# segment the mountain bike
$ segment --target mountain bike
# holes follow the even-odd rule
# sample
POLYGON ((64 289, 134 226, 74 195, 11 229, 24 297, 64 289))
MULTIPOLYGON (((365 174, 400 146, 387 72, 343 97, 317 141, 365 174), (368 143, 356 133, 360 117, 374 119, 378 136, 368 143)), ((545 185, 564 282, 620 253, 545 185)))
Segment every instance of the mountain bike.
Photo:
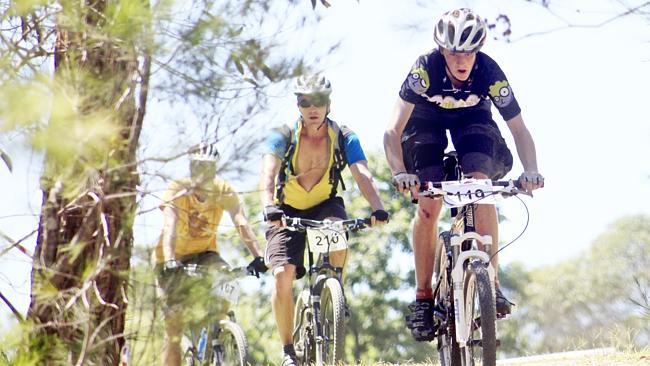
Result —
POLYGON ((434 294, 436 308, 434 312, 434 320, 439 323, 437 339, 441 365, 446 366, 471 366, 475 365, 494 366, 496 362, 496 350, 498 343, 496 332, 495 273, 490 263, 492 252, 492 239, 490 235, 479 235, 475 230, 475 204, 494 204, 494 195, 511 196, 522 192, 518 181, 494 181, 487 179, 462 179, 458 181, 428 182, 419 197, 443 198, 446 205, 452 207, 452 222, 451 229, 440 233, 434 267, 434 275, 438 279, 434 294))
MULTIPOLYGON (((181 341, 181 346, 184 365, 188 366, 211 365, 209 366, 232 365, 247 366, 248 348, 247 340, 243 330, 236 322, 234 311, 230 310, 227 314, 229 319, 215 320, 212 315, 196 324, 189 324, 181 341)), ((211 292, 214 296, 214 300, 225 301, 233 305, 238 302, 240 291, 237 279, 254 273, 245 267, 231 268, 227 267, 217 268, 213 266, 203 266, 195 264, 185 264, 182 269, 183 273, 189 277, 200 281, 205 280, 211 280, 211 292)))
POLYGON ((344 352, 345 324, 346 303, 342 287, 342 278, 343 268, 333 266, 330 262, 330 253, 348 248, 347 233, 365 228, 370 226, 370 219, 354 219, 339 221, 324 220, 322 221, 285 217, 286 227, 306 233, 309 262, 309 271, 308 282, 297 298, 294 311, 294 324, 293 339, 297 357, 303 365, 314 364, 318 366, 325 365, 334 365, 342 361, 344 352))

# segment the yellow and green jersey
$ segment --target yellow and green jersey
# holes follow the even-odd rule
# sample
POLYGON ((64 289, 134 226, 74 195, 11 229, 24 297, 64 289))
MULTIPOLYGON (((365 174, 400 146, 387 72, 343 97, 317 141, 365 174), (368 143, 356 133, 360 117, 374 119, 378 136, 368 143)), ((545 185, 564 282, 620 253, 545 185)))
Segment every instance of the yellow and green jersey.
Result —
MULTIPOLYGON (((194 191, 190 178, 185 178, 180 180, 172 182, 163 195, 160 208, 171 207, 176 209, 178 217, 176 228, 175 254, 177 258, 192 254, 208 251, 218 251, 216 232, 223 215, 224 210, 230 211, 238 206, 239 199, 236 193, 228 183, 218 178, 214 179, 212 183, 201 189, 207 193, 204 201, 200 201, 194 191)), ((162 234, 155 249, 155 260, 158 264, 163 261, 162 244, 162 234)))

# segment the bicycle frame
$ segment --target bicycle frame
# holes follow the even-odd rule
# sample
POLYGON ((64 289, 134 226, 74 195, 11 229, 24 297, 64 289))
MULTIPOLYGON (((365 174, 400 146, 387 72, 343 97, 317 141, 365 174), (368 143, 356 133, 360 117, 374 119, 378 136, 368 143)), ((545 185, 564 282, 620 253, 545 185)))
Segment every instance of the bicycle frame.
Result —
MULTIPOLYGON (((335 341, 326 337, 321 319, 321 295, 329 280, 333 279, 337 281, 337 286, 340 290, 338 297, 342 295, 342 283, 343 267, 334 266, 330 261, 330 244, 327 245, 327 250, 321 253, 316 253, 311 250, 309 243, 305 243, 308 254, 309 268, 306 289, 299 295, 304 297, 304 292, 308 288, 308 298, 302 298, 303 307, 298 315, 300 320, 296 325, 293 332, 294 339, 298 336, 303 326, 303 319, 310 323, 307 329, 307 338, 315 342, 313 345, 315 349, 315 364, 319 366, 325 364, 324 353, 326 342, 335 341)), ((369 222, 369 219, 354 219, 338 222, 342 226, 337 231, 342 234, 345 231, 354 230, 365 227, 369 222)), ((322 222, 297 218, 293 219, 289 218, 293 222, 289 226, 299 230, 305 230, 312 225, 318 225, 322 222)), ((307 352, 307 348, 304 344, 303 352, 307 352)), ((328 228, 327 224, 322 228, 328 228)), ((336 349, 336 341, 334 346, 336 349)))
MULTIPOLYGON (((223 361, 223 346, 219 340, 220 333, 225 331, 224 326, 229 322, 238 327, 234 312, 231 308, 226 314, 229 320, 221 319, 217 319, 203 324, 199 323, 186 325, 184 340, 181 342, 187 342, 181 347, 184 349, 192 349, 199 362, 203 363, 212 361, 205 356, 210 355, 209 358, 214 358, 214 364, 221 365, 223 361), (205 344, 199 354, 199 346, 200 332, 203 327, 207 331, 205 339, 211 339, 211 344, 205 344), (207 351, 209 347, 212 351, 207 351)), ((229 289, 229 281, 234 280, 240 277, 251 274, 246 267, 237 267, 239 268, 219 269, 215 270, 226 276, 227 280, 220 285, 229 289)), ((193 264, 188 264, 183 267, 183 272, 187 276, 199 279, 209 274, 213 269, 201 265, 193 264)), ((224 301, 231 302, 231 300, 227 297, 220 298, 224 301)), ((214 282, 211 286, 219 283, 214 282)))

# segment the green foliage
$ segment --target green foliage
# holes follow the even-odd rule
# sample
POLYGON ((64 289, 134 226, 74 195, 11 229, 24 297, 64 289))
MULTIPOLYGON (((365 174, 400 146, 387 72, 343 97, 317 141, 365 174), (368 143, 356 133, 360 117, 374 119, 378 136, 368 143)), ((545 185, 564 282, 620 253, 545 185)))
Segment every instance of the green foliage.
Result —
POLYGON ((42 79, 31 82, 22 82, 14 81, 3 84, 0 88, 0 131, 7 131, 28 125, 37 123, 46 117, 46 113, 50 108, 50 98, 48 86, 43 84, 42 79))
POLYGON ((140 45, 146 47, 152 47, 152 44, 147 44, 148 36, 146 30, 151 23, 152 19, 152 12, 148 1, 144 0, 118 0, 120 1, 109 1, 105 12, 106 24, 103 28, 107 38, 126 43, 140 45))
POLYGON ((10 12, 12 15, 23 16, 31 13, 46 5, 51 2, 48 0, 16 0, 12 2, 10 12))
POLYGON ((50 360, 56 365, 61 365, 65 364, 65 346, 55 336, 41 334, 37 335, 34 334, 36 326, 27 320, 26 322, 16 325, 13 329, 0 336, 0 366, 38 366, 43 365, 43 355, 48 355, 50 360))
POLYGON ((498 350, 501 356, 517 356, 525 354, 530 351, 530 337, 533 335, 528 328, 529 310, 526 305, 529 301, 526 289, 529 285, 531 281, 531 274, 521 263, 515 262, 506 266, 500 265, 499 272, 499 278, 502 291, 513 301, 517 304, 513 313, 504 321, 500 321, 498 325, 498 334, 501 344, 498 350))
POLYGON ((644 284, 647 292, 650 281, 650 216, 633 216, 621 219, 608 228, 607 232, 598 237, 591 248, 580 256, 555 265, 535 270, 530 273, 530 283, 525 288, 524 294, 526 301, 524 305, 527 327, 539 337, 531 337, 531 350, 537 352, 559 351, 573 348, 630 344, 639 346, 650 340, 650 329, 641 309, 633 300, 639 296, 643 288, 639 288, 638 283, 644 284))

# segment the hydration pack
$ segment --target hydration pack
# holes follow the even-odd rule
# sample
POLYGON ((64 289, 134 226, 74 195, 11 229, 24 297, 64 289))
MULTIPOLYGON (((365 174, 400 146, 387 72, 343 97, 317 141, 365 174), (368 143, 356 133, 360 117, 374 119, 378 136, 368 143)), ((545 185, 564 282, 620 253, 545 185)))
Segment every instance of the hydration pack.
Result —
MULTIPOLYGON (((338 189, 338 184, 341 184, 342 190, 346 190, 342 177, 342 171, 347 165, 347 158, 345 150, 345 143, 346 139, 353 131, 343 125, 340 126, 335 122, 327 118, 326 121, 328 126, 332 128, 336 137, 333 142, 333 162, 329 172, 329 183, 332 187, 330 198, 335 197, 338 189)), ((277 129, 285 139, 285 151, 277 181, 276 198, 282 203, 284 199, 283 189, 290 175, 295 175, 292 159, 298 140, 298 124, 302 122, 299 120, 290 126, 285 124, 277 129)))

